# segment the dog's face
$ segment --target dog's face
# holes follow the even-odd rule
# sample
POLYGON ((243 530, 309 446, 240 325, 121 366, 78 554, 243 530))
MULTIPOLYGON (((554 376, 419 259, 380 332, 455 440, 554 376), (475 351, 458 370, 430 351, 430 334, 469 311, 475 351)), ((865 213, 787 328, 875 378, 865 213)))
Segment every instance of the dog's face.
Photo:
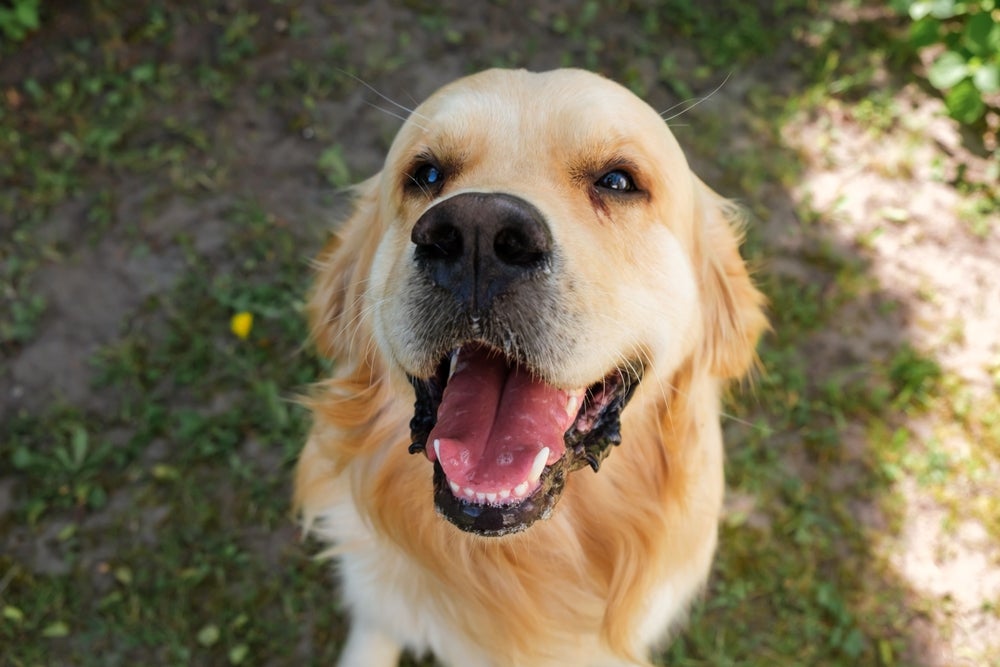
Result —
POLYGON ((365 222, 378 239, 364 282, 363 308, 349 317, 368 318, 379 356, 390 369, 409 378, 416 392, 412 452, 423 452, 435 467, 435 502, 440 513, 462 529, 490 536, 519 531, 551 511, 570 472, 588 465, 596 471, 611 445, 619 443, 620 414, 640 383, 647 392, 662 392, 679 365, 699 354, 720 377, 742 373, 752 355, 752 324, 740 321, 741 298, 759 316, 756 297, 736 250, 737 239, 719 211, 721 202, 692 175, 679 148, 659 114, 625 89, 593 74, 568 70, 540 74, 494 70, 463 79, 441 90, 415 110, 396 137, 382 173, 371 182, 374 214, 365 222), (731 285, 733 276, 746 282, 745 288, 731 285))

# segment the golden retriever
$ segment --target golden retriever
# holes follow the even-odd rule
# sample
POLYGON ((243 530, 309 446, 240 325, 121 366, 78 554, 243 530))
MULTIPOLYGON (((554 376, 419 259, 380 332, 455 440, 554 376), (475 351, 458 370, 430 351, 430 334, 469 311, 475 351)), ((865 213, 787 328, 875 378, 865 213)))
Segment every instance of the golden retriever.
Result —
POLYGON ((719 398, 725 381, 743 376, 755 361, 755 343, 766 325, 761 301, 739 253, 740 232, 732 206, 695 177, 662 117, 628 90, 591 72, 489 70, 443 87, 412 112, 394 140, 381 173, 361 184, 354 212, 321 256, 309 308, 315 344, 334 361, 332 377, 318 385, 309 400, 314 424, 297 466, 294 501, 307 529, 332 546, 352 627, 339 661, 343 667, 389 667, 406 648, 456 667, 649 665, 649 654, 675 626, 709 574, 723 495, 723 453, 719 423, 719 398))

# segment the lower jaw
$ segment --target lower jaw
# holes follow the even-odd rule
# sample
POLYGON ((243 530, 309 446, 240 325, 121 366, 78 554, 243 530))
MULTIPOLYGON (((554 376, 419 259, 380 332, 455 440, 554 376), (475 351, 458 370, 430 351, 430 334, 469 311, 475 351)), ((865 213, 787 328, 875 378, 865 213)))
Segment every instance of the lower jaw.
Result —
POLYGON ((503 505, 491 505, 468 501, 457 497, 452 493, 449 483, 439 463, 434 462, 434 492, 435 506, 439 514, 463 531, 486 537, 497 537, 520 532, 532 525, 535 521, 549 517, 564 488, 567 471, 563 458, 547 468, 541 477, 539 487, 527 497, 517 502, 503 505))

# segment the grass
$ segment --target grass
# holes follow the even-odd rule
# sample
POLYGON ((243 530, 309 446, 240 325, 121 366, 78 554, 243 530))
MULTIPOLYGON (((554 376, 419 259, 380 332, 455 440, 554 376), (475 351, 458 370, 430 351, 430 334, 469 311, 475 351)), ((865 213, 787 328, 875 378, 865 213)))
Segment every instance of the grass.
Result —
MULTIPOLYGON (((520 38, 514 46, 496 46, 483 22, 441 5, 410 1, 392 10, 400 28, 379 39, 350 36, 368 25, 362 8, 340 13, 300 0, 247 0, 205 13, 168 1, 143 6, 96 0, 57 24, 42 11, 43 28, 21 45, 3 45, 0 74, 44 49, 50 56, 24 79, 0 85, 0 182, 0 361, 12 360, 38 340, 54 316, 43 294, 49 268, 110 240, 126 239, 132 256, 155 258, 174 250, 181 267, 122 319, 121 330, 90 359, 96 404, 59 402, 6 416, 0 446, 0 490, 13 489, 0 521, 0 641, 8 664, 331 664, 345 631, 326 566, 309 559, 315 548, 298 543, 288 505, 290 472, 308 417, 288 398, 326 370, 306 349, 301 303, 319 239, 309 224, 283 218, 263 192, 243 186, 240 153, 223 141, 248 105, 267 110, 281 140, 311 141, 309 169, 286 176, 303 181, 302 191, 336 204, 336 189, 358 178, 356 137, 327 129, 359 92, 345 72, 369 80, 409 81, 415 61, 458 63, 463 67, 575 64, 600 69, 667 106, 714 88, 727 74, 780 65, 788 77, 759 79, 746 94, 748 112, 736 118, 711 102, 673 123, 680 141, 718 168, 712 180, 763 219, 769 214, 761 190, 773 184, 791 187, 803 165, 780 142, 788 119, 827 104, 841 104, 874 133, 892 132, 899 121, 879 72, 894 55, 885 26, 862 24, 850 35, 816 3, 664 2, 558 5, 509 20, 520 38), (141 215, 155 221, 171 200, 217 203, 218 219, 162 235, 123 215, 123 202, 139 184, 149 187, 141 215), (54 236, 49 227, 71 209, 83 211, 76 234, 54 236), (252 313, 253 326, 244 340, 229 330, 234 313, 252 313), (721 152, 737 130, 754 141, 721 152), (204 244, 205 229, 221 234, 221 243, 204 244), (861 32, 865 48, 849 47, 861 32)), ((796 232, 805 240, 794 256, 809 272, 795 278, 767 271, 768 260, 784 251, 751 227, 746 250, 770 299, 774 332, 760 348, 764 370, 753 390, 727 404, 728 482, 733 498, 709 591, 660 663, 674 665, 897 665, 913 656, 908 624, 929 605, 894 574, 882 547, 902 521, 898 483, 913 479, 957 514, 968 509, 1000 538, 996 485, 987 473, 1000 457, 1000 405, 975 395, 903 336, 873 356, 830 356, 830 332, 849 340, 868 317, 904 308, 871 279, 864 255, 829 233, 838 220, 799 201, 796 232), (943 444, 955 429, 979 444, 961 461, 943 444), (909 423, 927 418, 940 425, 934 439, 918 438, 909 423), (878 516, 881 532, 856 519, 861 511, 878 516), (956 479, 973 487, 979 500, 972 504, 956 479)), ((969 228, 986 235, 994 195, 973 182, 967 188, 969 228)), ((383 150, 392 134, 372 110, 369 144, 383 150)))
POLYGON ((183 279, 168 293, 152 298, 117 341, 95 357, 99 389, 119 396, 115 413, 97 415, 68 407, 14 418, 0 452, 18 470, 23 496, 14 518, 29 534, 59 528, 46 545, 55 571, 43 577, 6 555, 0 565, 5 574, 3 639, 19 647, 13 664, 44 664, 57 656, 78 664, 110 664, 109 655, 121 662, 239 664, 249 656, 292 655, 304 613, 316 618, 323 636, 339 627, 320 566, 309 563, 291 536, 287 505, 289 469, 304 435, 305 415, 286 395, 320 374, 318 362, 298 350, 305 333, 299 301, 307 272, 292 234, 249 201, 229 213, 234 236, 228 250, 229 269, 193 256, 183 279), (255 313, 254 327, 245 341, 228 332, 230 314, 243 310, 255 313), (279 545, 264 547, 274 534, 286 536, 279 545))

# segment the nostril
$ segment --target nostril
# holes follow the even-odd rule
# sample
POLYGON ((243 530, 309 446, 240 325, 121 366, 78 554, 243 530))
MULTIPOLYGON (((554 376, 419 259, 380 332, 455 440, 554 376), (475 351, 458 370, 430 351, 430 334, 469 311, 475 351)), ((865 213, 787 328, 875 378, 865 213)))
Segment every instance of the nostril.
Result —
POLYGON ((507 265, 520 266, 528 266, 538 263, 544 259, 549 249, 548 239, 545 235, 538 233, 532 233, 535 228, 521 226, 517 227, 509 226, 500 230, 494 238, 493 249, 497 259, 507 265))
POLYGON ((544 218, 538 210, 525 200, 502 193, 470 193, 457 194, 432 206, 419 217, 411 231, 410 238, 414 245, 413 258, 420 276, 453 296, 465 312, 476 313, 491 308, 497 296, 518 292, 532 278, 547 272, 554 246, 554 242, 544 218))
POLYGON ((433 225, 428 225, 414 229, 412 240, 416 245, 415 251, 418 258, 436 260, 454 260, 461 257, 463 249, 463 241, 461 232, 454 226, 448 223, 441 223, 433 225))

